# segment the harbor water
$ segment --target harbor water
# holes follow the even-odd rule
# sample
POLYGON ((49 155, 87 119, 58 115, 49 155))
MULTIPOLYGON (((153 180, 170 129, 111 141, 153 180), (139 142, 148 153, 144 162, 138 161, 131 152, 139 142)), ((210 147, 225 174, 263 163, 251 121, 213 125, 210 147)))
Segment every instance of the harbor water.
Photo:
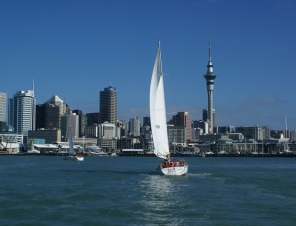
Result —
POLYGON ((159 160, 155 157, 85 157, 85 161, 81 162, 66 160, 59 156, 0 156, 0 225, 171 225, 289 225, 296 225, 296 158, 208 158, 188 157, 189 173, 185 176, 165 176, 157 173, 155 167, 159 160))

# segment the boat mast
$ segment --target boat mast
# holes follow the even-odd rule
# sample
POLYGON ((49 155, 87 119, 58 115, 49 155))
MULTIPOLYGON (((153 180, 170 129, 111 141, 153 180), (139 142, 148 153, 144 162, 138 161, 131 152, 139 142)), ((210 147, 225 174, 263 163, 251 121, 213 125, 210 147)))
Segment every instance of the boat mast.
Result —
POLYGON ((286 116, 285 118, 285 130, 286 128, 285 134, 285 138, 288 138, 287 134, 288 134, 287 121, 286 116))

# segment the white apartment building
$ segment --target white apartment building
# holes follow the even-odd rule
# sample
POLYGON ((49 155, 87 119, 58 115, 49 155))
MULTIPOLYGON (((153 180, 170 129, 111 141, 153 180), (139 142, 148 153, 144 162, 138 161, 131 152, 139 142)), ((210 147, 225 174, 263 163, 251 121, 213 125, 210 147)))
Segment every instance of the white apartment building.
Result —
POLYGON ((8 119, 8 124, 14 128, 14 132, 21 134, 23 134, 24 138, 24 142, 25 146, 27 143, 28 131, 31 130, 35 130, 36 112, 36 101, 34 98, 34 90, 29 90, 25 91, 19 91, 14 94, 13 98, 9 98, 8 119))

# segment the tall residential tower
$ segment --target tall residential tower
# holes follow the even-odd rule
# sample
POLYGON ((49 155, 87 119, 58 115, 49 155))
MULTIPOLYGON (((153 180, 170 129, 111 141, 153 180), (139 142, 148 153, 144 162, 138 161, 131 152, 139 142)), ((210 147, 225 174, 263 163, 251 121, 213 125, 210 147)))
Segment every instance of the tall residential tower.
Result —
POLYGON ((114 124, 116 123, 117 117, 117 92, 115 87, 111 86, 108 87, 103 90, 105 91, 100 91, 100 123, 108 122, 114 124))
POLYGON ((21 91, 16 92, 13 97, 9 99, 8 118, 8 124, 13 127, 15 132, 24 135, 24 144, 27 144, 28 131, 31 130, 35 130, 36 110, 36 102, 34 98, 34 88, 33 90, 21 91))
POLYGON ((211 56, 211 43, 209 39, 209 59, 207 67, 207 72, 204 76, 207 82, 208 101, 208 111, 209 129, 209 133, 213 133, 214 122, 213 117, 213 100, 214 82, 215 77, 216 79, 216 74, 214 74, 213 70, 213 66, 211 56))

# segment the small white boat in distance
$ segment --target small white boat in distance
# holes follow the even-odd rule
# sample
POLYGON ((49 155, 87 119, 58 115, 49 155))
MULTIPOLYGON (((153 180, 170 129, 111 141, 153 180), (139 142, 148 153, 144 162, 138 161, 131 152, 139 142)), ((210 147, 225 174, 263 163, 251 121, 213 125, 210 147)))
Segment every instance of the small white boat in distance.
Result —
POLYGON ((78 161, 83 161, 84 160, 84 156, 80 155, 76 155, 77 162, 78 161))
POLYGON ((154 154, 163 160, 156 168, 162 171, 163 175, 182 175, 187 174, 188 170, 188 166, 186 161, 184 160, 173 162, 170 161, 169 145, 168 143, 167 128, 166 113, 164 91, 163 78, 162 65, 160 45, 160 40, 158 43, 158 49, 152 75, 150 89, 150 113, 151 127, 154 146, 154 154))

